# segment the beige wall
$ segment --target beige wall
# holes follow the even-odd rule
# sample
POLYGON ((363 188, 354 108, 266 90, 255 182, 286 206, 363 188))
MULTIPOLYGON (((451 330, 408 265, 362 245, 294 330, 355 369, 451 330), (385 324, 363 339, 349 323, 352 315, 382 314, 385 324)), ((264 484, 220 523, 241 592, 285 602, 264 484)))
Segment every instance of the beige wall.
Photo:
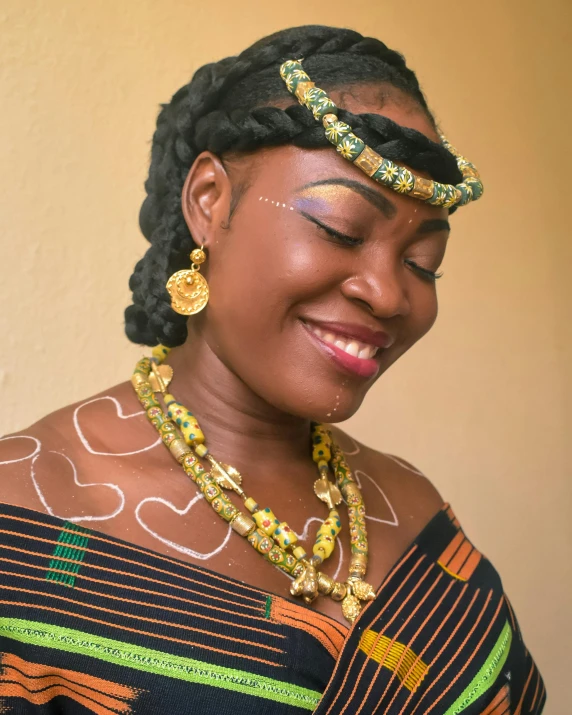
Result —
POLYGON ((0 5, 0 161, 1 330, 0 379, 2 401, 0 433, 19 429, 49 411, 127 378, 140 349, 127 343, 122 332, 122 311, 128 300, 127 280, 132 266, 145 248, 136 223, 157 105, 188 79, 197 65, 239 51, 256 38, 287 25, 308 22, 350 25, 403 51, 418 73, 447 134, 481 169, 487 186, 484 199, 454 216, 454 232, 440 289, 441 315, 432 333, 382 380, 348 428, 370 445, 399 454, 420 466, 452 503, 470 535, 500 569, 519 616, 524 633, 549 685, 549 715, 567 713, 571 588, 571 383, 572 345, 570 323, 572 256, 569 222, 571 146, 569 141, 570 85, 567 78, 571 60, 569 0, 491 0, 457 3, 288 0, 288 4, 149 0, 1 0, 0 5))

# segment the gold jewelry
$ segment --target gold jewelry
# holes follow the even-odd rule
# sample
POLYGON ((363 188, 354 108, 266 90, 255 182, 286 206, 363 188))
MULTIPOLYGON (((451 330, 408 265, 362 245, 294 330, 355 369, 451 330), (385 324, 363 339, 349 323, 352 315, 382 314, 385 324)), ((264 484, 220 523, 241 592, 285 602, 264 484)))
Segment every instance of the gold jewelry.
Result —
POLYGON ((171 306, 173 310, 180 314, 188 316, 198 313, 206 306, 209 298, 209 287, 207 281, 200 272, 200 265, 206 261, 206 255, 202 247, 193 250, 190 255, 192 263, 191 268, 178 271, 169 278, 166 287, 171 297, 171 306))
POLYGON ((272 564, 294 577, 289 592, 310 604, 321 594, 341 603, 344 616, 352 623, 359 614, 364 603, 375 598, 375 591, 371 585, 363 581, 367 569, 368 545, 363 498, 341 451, 326 428, 316 423, 312 424, 312 456, 321 476, 314 485, 315 494, 329 506, 329 514, 318 530, 313 548, 313 556, 309 557, 303 547, 298 544, 298 537, 286 522, 280 522, 269 508, 263 508, 243 491, 241 474, 230 465, 218 462, 209 452, 204 435, 194 415, 166 391, 165 381, 172 378, 172 368, 168 375, 161 363, 169 350, 158 345, 153 351, 153 358, 144 358, 137 363, 132 379, 133 386, 149 420, 159 432, 165 445, 217 514, 272 564), (348 576, 345 583, 337 582, 317 569, 331 556, 342 525, 336 506, 343 498, 348 510, 351 555, 348 576), (240 511, 224 493, 223 489, 232 490, 241 497, 250 515, 240 511), (155 398, 153 392, 162 392, 166 414, 155 398), (207 472, 199 461, 200 456, 211 464, 211 470, 207 472), (335 476, 335 484, 328 480, 330 469, 335 476))

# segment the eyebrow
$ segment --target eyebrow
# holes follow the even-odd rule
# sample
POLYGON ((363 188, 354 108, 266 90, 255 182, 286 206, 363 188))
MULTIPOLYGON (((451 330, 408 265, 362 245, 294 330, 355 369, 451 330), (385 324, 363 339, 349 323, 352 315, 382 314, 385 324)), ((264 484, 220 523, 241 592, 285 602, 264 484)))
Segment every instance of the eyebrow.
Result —
MULTIPOLYGON (((388 219, 392 218, 397 214, 397 209, 394 203, 390 201, 387 197, 359 181, 349 179, 341 177, 335 177, 307 183, 296 191, 301 192, 306 189, 324 185, 336 185, 348 188, 359 194, 384 215, 388 219)), ((416 233, 421 234, 426 234, 439 231, 450 231, 451 227, 446 219, 425 219, 419 226, 416 233)))
POLYGON ((297 190, 300 192, 309 188, 324 185, 334 185, 343 186, 352 190, 360 195, 381 212, 386 218, 390 219, 394 217, 397 211, 396 206, 388 199, 384 196, 361 182, 340 177, 335 177, 316 181, 309 183, 297 190))

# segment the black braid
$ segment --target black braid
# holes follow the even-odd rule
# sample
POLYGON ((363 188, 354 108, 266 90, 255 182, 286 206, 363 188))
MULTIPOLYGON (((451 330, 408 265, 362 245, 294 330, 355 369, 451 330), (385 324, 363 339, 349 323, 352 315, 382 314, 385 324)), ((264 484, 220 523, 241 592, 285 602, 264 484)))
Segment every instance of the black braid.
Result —
MULTIPOLYGON (((403 57, 376 39, 364 37, 355 31, 322 26, 305 26, 281 31, 260 40, 240 54, 199 68, 189 84, 177 91, 170 103, 162 106, 152 144, 150 172, 145 187, 147 195, 140 212, 140 227, 151 246, 137 264, 129 282, 134 303, 125 310, 126 333, 131 341, 148 345, 164 344, 173 347, 183 343, 187 335, 186 318, 172 311, 165 285, 171 273, 189 266, 189 255, 195 244, 182 215, 181 194, 185 179, 196 157, 206 149, 220 156, 229 151, 253 151, 263 147, 287 144, 308 148, 329 146, 322 126, 314 120, 310 112, 285 94, 285 86, 278 72, 280 64, 287 59, 304 58, 304 67, 317 85, 328 90, 366 84, 390 84, 416 101, 434 123, 415 75, 406 65, 403 57), (291 104, 283 109, 272 105, 285 99, 291 104)), ((416 130, 403 127, 379 114, 355 114, 341 109, 339 114, 367 144, 385 157, 429 173, 436 180, 457 184, 461 179, 455 160, 449 152, 416 130)))

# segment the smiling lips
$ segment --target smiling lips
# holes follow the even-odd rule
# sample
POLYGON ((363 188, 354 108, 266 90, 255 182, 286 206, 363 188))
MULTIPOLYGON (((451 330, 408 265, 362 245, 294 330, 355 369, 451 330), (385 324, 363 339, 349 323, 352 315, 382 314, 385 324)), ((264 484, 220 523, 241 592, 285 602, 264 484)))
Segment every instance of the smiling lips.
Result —
POLYGON ((329 356, 346 370, 365 378, 370 378, 379 371, 379 362, 374 359, 380 349, 389 347, 394 341, 385 333, 358 326, 335 323, 304 323, 311 334, 317 338, 321 346, 327 351, 329 356))

